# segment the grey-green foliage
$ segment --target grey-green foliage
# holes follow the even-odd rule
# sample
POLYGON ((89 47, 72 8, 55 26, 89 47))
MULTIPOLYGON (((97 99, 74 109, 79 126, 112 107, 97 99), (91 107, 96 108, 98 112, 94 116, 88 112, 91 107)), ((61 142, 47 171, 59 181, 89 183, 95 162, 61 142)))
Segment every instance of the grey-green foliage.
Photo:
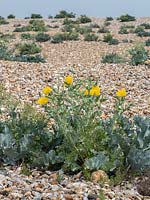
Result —
POLYGON ((150 169, 150 117, 147 117, 143 118, 138 116, 134 118, 134 122, 136 129, 136 135, 134 139, 133 145, 129 152, 128 158, 127 158, 129 163, 133 169, 141 170, 141 171, 150 169))
POLYGON ((84 167, 92 171, 93 170, 97 170, 101 168, 101 169, 106 166, 109 160, 109 157, 104 154, 106 153, 102 152, 98 152, 97 155, 96 155, 89 159, 85 161, 84 165, 86 166, 84 167))
POLYGON ((137 45, 133 48, 129 50, 129 52, 131 56, 131 63, 132 65, 136 65, 143 64, 149 57, 149 53, 150 55, 149 51, 144 48, 144 45, 140 44, 137 45))

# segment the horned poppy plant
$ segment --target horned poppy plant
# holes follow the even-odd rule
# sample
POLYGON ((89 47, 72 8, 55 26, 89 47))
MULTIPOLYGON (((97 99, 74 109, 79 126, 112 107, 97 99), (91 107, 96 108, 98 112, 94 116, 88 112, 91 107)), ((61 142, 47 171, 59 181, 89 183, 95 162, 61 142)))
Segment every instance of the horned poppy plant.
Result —
POLYGON ((92 96, 99 96, 101 91, 99 86, 92 86, 92 88, 91 88, 89 93, 91 97, 92 96))
POLYGON ((71 85, 73 84, 73 77, 71 76, 66 76, 64 82, 66 83, 64 84, 71 85))
POLYGON ((46 97, 40 97, 37 102, 37 104, 42 105, 44 105, 48 103, 49 99, 46 97))
POLYGON ((52 88, 47 86, 48 87, 43 88, 43 91, 42 92, 46 95, 50 94, 52 92, 52 88))
POLYGON ((87 88, 84 92, 84 94, 86 97, 89 93, 88 89, 87 88))
POLYGON ((126 95, 126 90, 127 89, 123 88, 121 89, 116 92, 116 96, 119 97, 125 97, 126 95))

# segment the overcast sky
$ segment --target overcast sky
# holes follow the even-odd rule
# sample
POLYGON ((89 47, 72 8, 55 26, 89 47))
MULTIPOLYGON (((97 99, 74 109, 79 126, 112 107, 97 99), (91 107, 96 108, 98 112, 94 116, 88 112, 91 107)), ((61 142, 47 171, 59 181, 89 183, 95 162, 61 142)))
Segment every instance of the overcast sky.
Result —
POLYGON ((18 18, 23 18, 31 15, 31 13, 39 13, 43 16, 47 18, 48 15, 54 15, 63 9, 68 11, 72 11, 78 15, 83 14, 85 14, 89 16, 98 17, 112 16, 114 17, 119 16, 122 14, 126 14, 126 13, 137 16, 142 17, 146 16, 150 16, 150 0, 0 0, 0 16, 4 16, 5 17, 12 13, 13 14, 18 18))

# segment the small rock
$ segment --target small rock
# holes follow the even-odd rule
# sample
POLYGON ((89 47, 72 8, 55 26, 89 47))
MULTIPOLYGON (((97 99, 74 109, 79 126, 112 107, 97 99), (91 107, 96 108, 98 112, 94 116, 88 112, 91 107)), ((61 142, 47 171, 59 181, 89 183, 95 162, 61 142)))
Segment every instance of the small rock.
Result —
POLYGON ((101 170, 100 170, 93 172, 91 175, 91 179, 94 183, 101 182, 101 181, 104 182, 108 181, 108 178, 107 174, 103 171, 101 170))
POLYGON ((88 200, 95 200, 99 197, 95 194, 89 194, 88 196, 88 200))
POLYGON ((68 194, 64 194, 64 196, 65 200, 73 200, 73 199, 72 195, 68 194))

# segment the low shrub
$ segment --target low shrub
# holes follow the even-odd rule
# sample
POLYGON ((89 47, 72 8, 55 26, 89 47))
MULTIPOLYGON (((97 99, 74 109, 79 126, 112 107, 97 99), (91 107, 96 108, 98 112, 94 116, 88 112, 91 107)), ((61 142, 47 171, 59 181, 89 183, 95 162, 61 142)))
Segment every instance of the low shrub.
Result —
POLYGON ((32 15, 31 13, 31 19, 39 19, 44 18, 39 14, 37 14, 33 13, 32 15))
POLYGON ((146 29, 150 29, 150 24, 148 23, 143 23, 139 25, 142 26, 146 29))
POLYGON ((131 64, 134 65, 144 64, 145 61, 148 60, 149 56, 150 56, 149 51, 148 51, 145 49, 143 44, 139 44, 137 45, 133 48, 129 50, 129 52, 131 56, 131 64))
POLYGON ((91 26, 89 27, 94 28, 100 28, 100 27, 97 23, 93 23, 89 25, 91 26))
POLYGON ((121 26, 119 32, 119 34, 128 34, 129 33, 127 28, 125 27, 127 26, 121 26))
POLYGON ((150 37, 150 32, 142 31, 144 32, 141 32, 137 33, 138 36, 143 37, 150 37))
POLYGON ((43 20, 30 20, 28 25, 26 26, 21 27, 17 27, 14 31, 15 32, 21 32, 32 31, 36 31, 43 32, 47 31, 47 26, 46 28, 45 24, 43 20))
POLYGON ((94 34, 85 34, 84 37, 84 41, 98 41, 98 36, 94 34))
POLYGON ((10 22, 8 22, 2 17, 0 17, 0 25, 10 24, 8 23, 10 22))
POLYGON ((103 41, 108 43, 110 45, 115 45, 119 44, 119 41, 116 39, 114 39, 112 34, 111 33, 107 33, 105 36, 104 34, 103 41))
POLYGON ((24 43, 22 44, 17 44, 16 47, 19 51, 20 54, 23 55, 34 54, 42 52, 41 51, 41 47, 34 43, 24 43))
POLYGON ((71 12, 71 13, 68 12, 64 10, 61 10, 58 15, 57 13, 56 16, 53 18, 75 18, 75 14, 71 12))
POLYGON ((122 15, 118 18, 117 19, 121 22, 125 22, 136 21, 136 18, 135 17, 128 14, 124 15, 122 15))
POLYGON ((35 37, 35 40, 38 42, 45 42, 50 40, 51 38, 49 34, 42 33, 38 33, 35 37))
POLYGON ((89 26, 82 26, 82 27, 78 25, 78 26, 75 27, 75 29, 78 33, 83 34, 91 33, 92 32, 92 28, 89 26))
POLYGON ((110 31, 104 26, 103 27, 99 27, 101 28, 98 30, 98 33, 110 33, 110 31))
POLYGON ((51 42, 52 43, 62 43, 65 39, 64 38, 64 34, 58 33, 56 34, 53 36, 52 35, 51 42))
POLYGON ((106 21, 113 21, 113 18, 111 17, 106 17, 106 21))
POLYGON ((147 46, 150 46, 150 39, 147 39, 145 42, 146 47, 147 46))
POLYGON ((88 23, 93 21, 88 17, 86 15, 82 15, 77 19, 78 23, 88 23))
POLYGON ((30 40, 34 39, 35 36, 33 34, 27 33, 22 33, 21 35, 21 39, 30 40))
POLYGON ((13 56, 12 56, 10 60, 13 61, 22 62, 37 63, 45 63, 46 62, 45 58, 44 58, 39 55, 29 56, 31 55, 15 55, 13 56))
POLYGON ((110 21, 105 21, 104 24, 104 26, 108 26, 112 24, 111 23, 110 21))
POLYGON ((6 17, 9 19, 15 19, 15 15, 11 14, 6 17))
POLYGON ((0 32, 0 40, 2 40, 6 42, 8 42, 8 41, 16 38, 14 34, 4 34, 0 32))
POLYGON ((102 57, 102 63, 114 63, 115 64, 120 63, 124 63, 126 60, 121 56, 115 53, 110 53, 112 54, 108 54, 102 57))

